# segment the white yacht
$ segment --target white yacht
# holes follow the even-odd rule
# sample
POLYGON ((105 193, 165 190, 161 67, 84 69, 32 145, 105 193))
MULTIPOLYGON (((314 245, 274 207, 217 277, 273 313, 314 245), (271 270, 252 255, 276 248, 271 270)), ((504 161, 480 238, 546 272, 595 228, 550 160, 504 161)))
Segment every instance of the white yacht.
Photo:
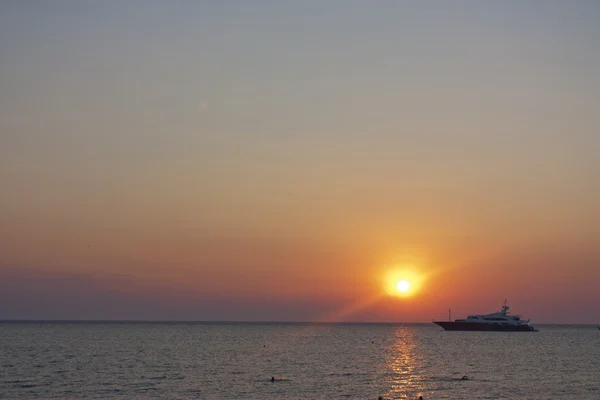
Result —
POLYGON ((466 319, 457 319, 453 321, 432 321, 436 324, 449 331, 509 331, 532 332, 538 331, 529 323, 530 319, 524 320, 518 315, 509 315, 509 308, 505 301, 500 311, 488 314, 478 315, 468 315, 466 319))

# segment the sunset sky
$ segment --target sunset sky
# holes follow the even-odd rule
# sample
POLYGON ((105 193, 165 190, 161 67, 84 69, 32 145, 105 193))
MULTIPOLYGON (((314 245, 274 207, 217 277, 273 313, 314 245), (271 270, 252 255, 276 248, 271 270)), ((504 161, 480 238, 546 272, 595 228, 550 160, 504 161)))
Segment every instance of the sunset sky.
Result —
POLYGON ((600 323, 600 3, 593 1, 195 1, 47 1, 13 0, 0 3, 0 319, 84 319, 427 322, 448 316, 448 307, 458 316, 495 311, 506 298, 513 311, 539 323, 600 323), (407 296, 389 295, 387 288, 401 278, 412 282, 407 296))

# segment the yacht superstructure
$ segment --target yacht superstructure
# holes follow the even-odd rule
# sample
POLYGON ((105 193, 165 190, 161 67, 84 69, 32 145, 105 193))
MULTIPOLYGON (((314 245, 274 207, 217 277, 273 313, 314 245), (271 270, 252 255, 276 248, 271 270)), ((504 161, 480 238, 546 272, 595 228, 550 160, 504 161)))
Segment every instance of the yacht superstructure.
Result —
POLYGON ((468 315, 466 319, 457 319, 453 321, 432 321, 436 324, 449 331, 525 331, 529 332, 538 331, 529 323, 530 319, 523 320, 519 315, 509 315, 509 307, 505 302, 500 311, 488 314, 468 315))

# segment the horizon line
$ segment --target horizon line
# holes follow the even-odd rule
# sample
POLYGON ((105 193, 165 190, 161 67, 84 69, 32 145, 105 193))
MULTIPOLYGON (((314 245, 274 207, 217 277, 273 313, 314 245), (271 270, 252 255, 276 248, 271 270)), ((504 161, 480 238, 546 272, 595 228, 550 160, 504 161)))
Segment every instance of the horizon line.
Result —
MULTIPOLYGON (((117 324, 121 323, 152 324, 246 324, 285 324, 292 325, 296 324, 311 325, 342 325, 346 324, 351 325, 435 325, 435 322, 425 322, 375 321, 371 322, 367 321, 288 321, 265 320, 263 321, 241 320, 159 320, 125 319, 0 319, 0 324, 5 323, 71 323, 75 324, 80 323, 96 323, 117 324)), ((591 326, 599 326, 595 323, 569 323, 541 322, 534 325, 568 325, 591 326)))

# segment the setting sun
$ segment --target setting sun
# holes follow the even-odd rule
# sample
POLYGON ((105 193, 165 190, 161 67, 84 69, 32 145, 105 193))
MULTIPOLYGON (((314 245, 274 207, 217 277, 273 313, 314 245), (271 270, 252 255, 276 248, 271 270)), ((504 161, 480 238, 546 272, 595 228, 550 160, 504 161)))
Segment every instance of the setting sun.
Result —
POLYGON ((395 297, 411 297, 418 294, 424 282, 425 277, 421 271, 414 267, 409 265, 400 265, 398 266, 394 266, 389 269, 383 278, 384 290, 387 295, 395 297))
POLYGON ((397 289, 401 292, 407 292, 410 288, 410 284, 406 280, 402 280, 397 283, 397 289))

